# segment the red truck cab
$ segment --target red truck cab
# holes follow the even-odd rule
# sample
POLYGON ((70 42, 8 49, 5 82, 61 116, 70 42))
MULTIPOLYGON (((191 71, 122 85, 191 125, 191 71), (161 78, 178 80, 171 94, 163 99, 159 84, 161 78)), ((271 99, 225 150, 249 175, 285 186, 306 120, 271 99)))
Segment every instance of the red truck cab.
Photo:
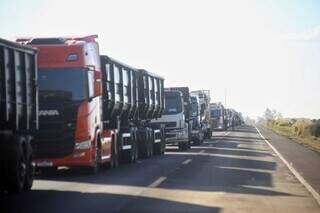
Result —
POLYGON ((39 132, 34 141, 33 147, 35 151, 35 163, 37 167, 47 167, 56 168, 60 166, 83 166, 91 168, 95 173, 98 169, 100 164, 111 160, 111 139, 114 134, 112 130, 107 130, 103 131, 103 126, 101 120, 102 108, 101 97, 102 93, 101 82, 101 75, 99 47, 96 41, 97 36, 93 35, 94 36, 80 37, 37 38, 17 39, 18 42, 31 45, 39 50, 38 62, 39 110, 39 132))

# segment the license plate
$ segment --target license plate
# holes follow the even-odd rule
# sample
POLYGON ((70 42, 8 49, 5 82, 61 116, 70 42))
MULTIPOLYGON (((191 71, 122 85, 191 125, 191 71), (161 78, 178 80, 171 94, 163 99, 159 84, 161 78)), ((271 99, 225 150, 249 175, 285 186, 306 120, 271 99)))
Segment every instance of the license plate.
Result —
POLYGON ((42 161, 40 162, 36 162, 36 165, 39 167, 52 167, 53 165, 54 164, 50 161, 42 161))

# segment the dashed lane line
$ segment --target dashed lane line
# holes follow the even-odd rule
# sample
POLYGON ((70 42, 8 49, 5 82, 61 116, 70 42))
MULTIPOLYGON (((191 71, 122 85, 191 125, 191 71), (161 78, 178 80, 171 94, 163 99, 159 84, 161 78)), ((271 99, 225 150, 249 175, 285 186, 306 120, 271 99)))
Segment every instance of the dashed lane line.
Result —
POLYGON ((186 165, 192 162, 192 159, 188 159, 184 161, 181 163, 184 165, 186 165))
POLYGON ((148 187, 152 188, 156 188, 157 187, 168 178, 166 177, 162 176, 160 177, 148 186, 148 187))

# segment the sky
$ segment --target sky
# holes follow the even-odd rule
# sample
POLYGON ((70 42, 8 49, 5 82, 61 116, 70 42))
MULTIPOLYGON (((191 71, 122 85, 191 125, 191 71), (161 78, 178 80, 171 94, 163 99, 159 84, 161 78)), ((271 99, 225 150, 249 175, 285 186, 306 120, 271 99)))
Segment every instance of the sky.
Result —
POLYGON ((137 68, 144 68, 165 77, 165 86, 188 86, 191 90, 210 89, 212 101, 226 103, 227 107, 233 108, 252 117, 260 116, 267 107, 278 110, 286 117, 320 118, 320 1, 312 0, 198 0, 191 1, 185 0, 126 0, 105 1, 57 0, 0 0, 0 37, 12 40, 20 36, 52 36, 97 34, 101 52, 137 68))

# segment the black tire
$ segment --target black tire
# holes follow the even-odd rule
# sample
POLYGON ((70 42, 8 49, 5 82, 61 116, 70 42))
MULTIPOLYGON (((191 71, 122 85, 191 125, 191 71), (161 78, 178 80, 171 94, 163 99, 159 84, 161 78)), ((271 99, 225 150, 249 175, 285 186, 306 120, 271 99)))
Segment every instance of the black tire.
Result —
POLYGON ((32 187, 33 183, 34 169, 32 162, 33 157, 32 153, 31 140, 29 137, 28 140, 26 142, 26 151, 27 169, 25 178, 24 189, 25 191, 29 191, 32 187))
POLYGON ((137 135, 137 133, 136 131, 134 135, 135 149, 135 162, 138 160, 139 156, 139 147, 137 135))
POLYGON ((162 151, 162 139, 160 138, 157 138, 158 141, 160 139, 160 141, 156 143, 155 142, 156 138, 154 137, 155 138, 153 148, 153 153, 156 155, 161 155, 162 151))
POLYGON ((135 162, 136 156, 135 158, 136 154, 136 144, 134 140, 134 137, 131 131, 131 149, 127 150, 122 150, 121 153, 121 162, 127 164, 135 162))
POLYGON ((138 131, 138 137, 137 141, 139 158, 147 158, 148 156, 148 131, 146 130, 140 130, 142 131, 138 131))
POLYGON ((20 136, 16 136, 11 138, 13 146, 11 152, 10 158, 8 162, 5 166, 7 176, 6 174, 6 183, 8 184, 6 189, 11 193, 20 193, 24 188, 26 174, 27 164, 26 156, 24 150, 25 138, 24 138, 20 136))
POLYGON ((107 168, 110 169, 116 168, 119 167, 119 150, 114 137, 112 137, 111 146, 110 162, 107 163, 107 168))
POLYGON ((184 151, 188 150, 188 146, 189 146, 188 142, 180 142, 178 145, 180 151, 184 151))
POLYGON ((98 173, 101 167, 102 158, 101 157, 101 144, 100 137, 98 136, 95 147, 95 157, 94 164, 91 166, 87 168, 88 172, 88 174, 94 175, 98 173))
POLYGON ((159 143, 155 143, 154 146, 154 155, 161 155, 162 148, 161 143, 162 142, 157 142, 159 143))
POLYGON ((199 138, 195 139, 194 138, 193 144, 196 145, 200 145, 200 143, 201 143, 199 138))
POLYGON ((132 139, 132 153, 133 157, 132 155, 132 160, 131 162, 133 163, 137 161, 138 157, 138 151, 137 142, 134 132, 131 132, 132 137, 131 141, 132 139))
POLYGON ((114 138, 113 140, 113 148, 112 146, 113 155, 112 164, 113 162, 112 168, 118 168, 119 166, 119 148, 117 144, 118 144, 115 140, 114 138))
POLYGON ((147 146, 148 146, 148 157, 152 157, 154 153, 153 154, 154 147, 153 149, 154 145, 154 134, 152 129, 149 129, 149 138, 147 146))

